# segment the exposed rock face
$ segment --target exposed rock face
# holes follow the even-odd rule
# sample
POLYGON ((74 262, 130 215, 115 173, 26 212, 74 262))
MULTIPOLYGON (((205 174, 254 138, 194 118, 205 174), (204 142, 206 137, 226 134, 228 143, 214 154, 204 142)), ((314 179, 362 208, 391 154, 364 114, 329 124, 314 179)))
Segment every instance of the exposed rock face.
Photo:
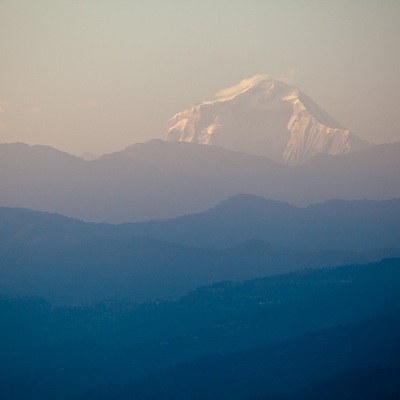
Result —
POLYGON ((279 81, 261 76, 256 76, 239 84, 234 87, 220 92, 222 96, 213 101, 203 102, 175 115, 169 123, 166 141, 177 141, 219 146, 238 151, 265 156, 279 162, 293 165, 302 164, 317 153, 324 153, 334 155, 344 154, 367 147, 368 143, 359 138, 343 127, 310 99, 296 88, 279 81))

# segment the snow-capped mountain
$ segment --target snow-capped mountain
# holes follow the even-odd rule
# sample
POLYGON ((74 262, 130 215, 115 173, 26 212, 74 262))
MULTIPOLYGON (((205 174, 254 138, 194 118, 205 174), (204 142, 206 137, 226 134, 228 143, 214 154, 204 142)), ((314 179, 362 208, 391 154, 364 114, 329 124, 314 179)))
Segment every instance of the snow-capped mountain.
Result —
POLYGON ((340 124, 297 88, 265 76, 258 75, 217 93, 217 99, 196 104, 191 108, 177 114, 170 120, 166 140, 197 143, 208 145, 215 145, 238 151, 265 156, 279 162, 293 165, 302 164, 317 153, 336 155, 344 154, 367 147, 368 143, 362 140, 340 124))

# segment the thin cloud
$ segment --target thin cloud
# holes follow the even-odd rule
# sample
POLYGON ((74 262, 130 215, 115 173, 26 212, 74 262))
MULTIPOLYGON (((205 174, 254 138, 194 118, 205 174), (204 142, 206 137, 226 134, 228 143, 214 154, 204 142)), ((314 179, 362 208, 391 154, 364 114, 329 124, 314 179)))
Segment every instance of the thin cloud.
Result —
POLYGON ((284 72, 276 79, 283 82, 287 84, 292 84, 297 74, 297 70, 296 68, 292 68, 287 71, 284 72))
POLYGON ((7 101, 0 101, 0 113, 6 112, 5 111, 5 106, 8 106, 10 103, 7 101))
POLYGON ((235 95, 264 80, 270 77, 266 74, 257 74, 252 77, 247 79, 244 79, 237 84, 227 88, 219 90, 215 95, 216 98, 230 97, 235 95))
MULTIPOLYGON (((244 79, 237 84, 227 88, 222 89, 215 93, 215 98, 222 98, 231 97, 246 90, 250 87, 257 84, 266 79, 271 77, 267 74, 256 74, 250 78, 244 79)), ((297 74, 297 68, 291 68, 280 75, 276 79, 283 82, 287 84, 292 84, 297 74)))

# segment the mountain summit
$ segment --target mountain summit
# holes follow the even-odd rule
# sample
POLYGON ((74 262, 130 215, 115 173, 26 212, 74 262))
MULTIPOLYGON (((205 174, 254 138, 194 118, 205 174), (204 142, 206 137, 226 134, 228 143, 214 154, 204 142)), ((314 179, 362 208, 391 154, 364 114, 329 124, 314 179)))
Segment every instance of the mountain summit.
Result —
POLYGON ((169 123, 166 140, 222 146, 229 149, 268 157, 276 161, 292 165, 302 164, 317 153, 336 155, 344 154, 367 147, 368 143, 359 138, 340 124, 297 88, 275 79, 260 75, 257 75, 230 88, 219 91, 215 100, 202 102, 172 117, 169 123))

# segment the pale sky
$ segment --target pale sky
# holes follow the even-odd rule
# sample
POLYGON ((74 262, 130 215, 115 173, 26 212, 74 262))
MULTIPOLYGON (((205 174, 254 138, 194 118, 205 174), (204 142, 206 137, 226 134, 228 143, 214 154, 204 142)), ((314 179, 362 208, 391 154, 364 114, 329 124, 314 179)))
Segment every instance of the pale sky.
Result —
POLYGON ((399 117, 400 105, 400 1, 382 0, 313 1, 179 0, 147 1, 133 0, 42 0, 0 0, 0 143, 21 141, 30 144, 45 144, 77 155, 86 152, 101 154, 120 150, 129 145, 155 138, 164 138, 169 118, 197 102, 212 99, 216 92, 256 74, 268 74, 273 77, 291 77, 292 82, 341 123, 362 138, 377 143, 400 141, 399 117))

